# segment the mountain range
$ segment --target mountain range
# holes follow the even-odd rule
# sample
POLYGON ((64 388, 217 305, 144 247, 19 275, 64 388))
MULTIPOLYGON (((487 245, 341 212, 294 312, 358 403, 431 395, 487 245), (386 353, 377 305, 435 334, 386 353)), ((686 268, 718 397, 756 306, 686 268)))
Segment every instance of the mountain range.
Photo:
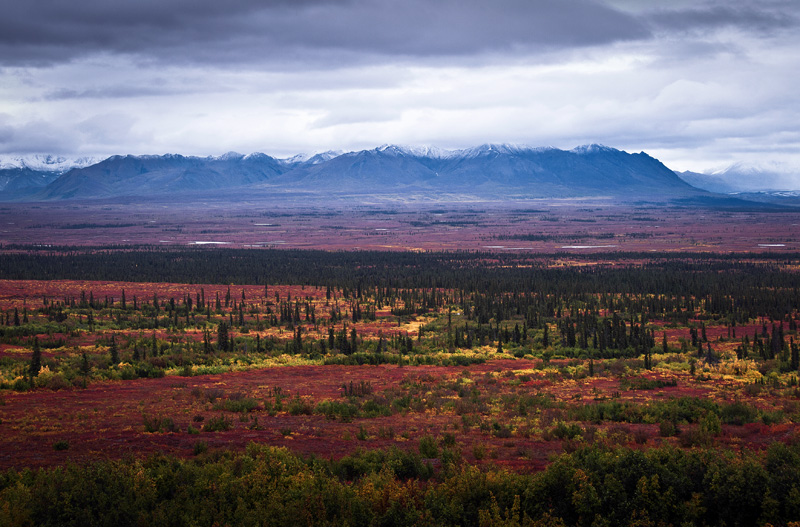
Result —
POLYGON ((310 193, 331 196, 458 193, 479 198, 528 198, 600 196, 620 198, 676 198, 701 196, 708 193, 692 186, 656 159, 643 152, 635 154, 600 145, 588 145, 569 150, 501 144, 487 144, 473 148, 450 151, 433 148, 415 148, 387 145, 375 149, 344 153, 335 152, 279 159, 260 153, 245 155, 232 152, 218 157, 199 157, 176 155, 113 156, 100 161, 84 158, 70 163, 65 159, 40 157, 40 163, 0 161, 0 201, 37 201, 193 194, 231 195, 245 193, 310 193))
POLYGON ((696 187, 713 192, 732 194, 769 192, 783 192, 797 190, 797 182, 795 177, 786 171, 786 167, 768 164, 759 166, 737 163, 730 166, 708 173, 684 172, 678 173, 679 177, 696 187))

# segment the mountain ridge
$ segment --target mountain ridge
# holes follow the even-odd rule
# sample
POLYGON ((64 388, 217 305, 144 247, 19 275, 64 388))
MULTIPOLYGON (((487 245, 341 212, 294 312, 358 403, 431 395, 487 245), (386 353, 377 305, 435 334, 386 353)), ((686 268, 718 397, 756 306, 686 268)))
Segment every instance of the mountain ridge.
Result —
POLYGON ((565 197, 606 196, 621 198, 650 195, 680 197, 705 193, 690 185, 656 159, 643 152, 634 154, 597 144, 579 146, 571 150, 520 145, 487 143, 476 147, 458 150, 392 145, 344 153, 330 152, 279 159, 259 152, 246 155, 230 152, 219 156, 147 155, 115 155, 89 166, 73 168, 40 186, 12 186, 12 191, 2 191, 0 199, 23 201, 111 198, 115 197, 241 190, 245 191, 326 193, 330 195, 393 194, 410 190, 435 193, 470 193, 479 196, 565 197))

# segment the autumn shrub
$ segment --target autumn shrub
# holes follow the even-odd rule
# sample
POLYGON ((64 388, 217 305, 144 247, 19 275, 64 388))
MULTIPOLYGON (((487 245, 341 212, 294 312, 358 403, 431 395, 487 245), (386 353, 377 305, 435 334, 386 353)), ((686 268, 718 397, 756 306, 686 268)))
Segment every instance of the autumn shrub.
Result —
POLYGON ((387 416, 391 415, 391 408, 385 399, 381 400, 376 398, 372 398, 365 401, 361 406, 361 411, 366 418, 374 418, 380 416, 387 416))
MULTIPOLYGON (((216 388, 203 389, 199 387, 192 388, 191 394, 196 398, 207 401, 213 404, 220 398, 224 397, 224 390, 216 388)), ((236 395, 232 394, 230 398, 236 399, 236 395)))
POLYGON ((367 429, 364 425, 359 425, 359 429, 356 434, 356 438, 360 441, 365 441, 369 439, 369 433, 367 429))
POLYGON ((392 446, 389 450, 369 450, 359 449, 353 454, 329 462, 328 469, 333 474, 341 481, 353 481, 370 474, 374 474, 385 471, 402 480, 415 479, 429 479, 435 474, 430 464, 425 462, 419 453, 402 450, 392 446))
POLYGON ((709 412, 700 419, 699 427, 701 432, 705 433, 711 436, 717 436, 721 434, 722 430, 721 423, 719 418, 714 412, 709 412))
POLYGON ((149 416, 146 414, 142 415, 145 432, 150 433, 154 433, 175 432, 179 430, 172 418, 160 416, 149 416))
POLYGON ((19 391, 20 392, 27 391, 31 389, 31 385, 26 379, 22 378, 17 378, 10 387, 15 391, 19 391))
POLYGON ((72 384, 65 376, 62 372, 49 372, 46 374, 41 374, 35 378, 35 382, 36 386, 56 391, 71 388, 72 384))
POLYGON ((439 448, 436 440, 433 436, 425 435, 419 438, 418 448, 420 455, 424 458, 437 458, 439 455, 439 448))
POLYGON ((581 434, 583 429, 576 423, 568 424, 562 421, 558 421, 555 425, 546 432, 545 439, 550 440, 554 438, 561 439, 572 439, 581 434))
POLYGON ((492 435, 498 438, 510 438, 512 435, 512 430, 510 425, 502 424, 495 422, 492 425, 492 435))
POLYGON ((487 446, 483 443, 477 443, 473 445, 471 450, 474 458, 477 460, 482 460, 487 457, 488 451, 487 446))
POLYGON ((723 405, 720 409, 720 417, 723 423, 727 424, 738 425, 755 422, 759 416, 759 410, 754 406, 738 401, 731 404, 723 405))
POLYGON ((454 434, 450 432, 446 432, 442 434, 441 441, 442 447, 451 447, 455 446, 456 442, 456 438, 454 434))
POLYGON ((208 445, 205 441, 201 440, 199 440, 193 444, 193 454, 196 456, 201 454, 207 451, 208 449, 208 445))
POLYGON ((679 431, 676 425, 673 421, 666 420, 659 423, 659 435, 662 437, 672 437, 678 435, 679 431))
POLYGON ((257 408, 259 403, 255 399, 249 398, 238 398, 236 399, 226 399, 214 406, 214 410, 224 410, 226 411, 245 414, 257 408))
POLYGON ((338 401, 325 401, 318 403, 314 410, 314 413, 325 415, 326 418, 333 420, 335 419, 344 422, 351 422, 353 418, 357 417, 359 413, 358 407, 351 403, 338 401))
POLYGON ((384 439, 392 439, 396 436, 393 427, 389 427, 379 426, 377 434, 379 438, 384 439))
POLYGON ((31 471, 6 471, 0 475, 0 525, 258 525, 266 522, 272 525, 322 524, 337 525, 491 525, 508 526, 619 525, 790 525, 797 517, 797 490, 800 486, 800 445, 773 444, 764 452, 730 452, 699 447, 688 451, 667 446, 645 450, 621 447, 589 446, 555 457, 546 469, 529 475, 464 464, 456 453, 443 452, 442 472, 435 479, 432 467, 414 450, 361 450, 337 460, 302 458, 283 448, 250 443, 245 452, 206 451, 199 441, 194 448, 197 458, 181 459, 159 454, 148 458, 74 464, 31 471))
POLYGON ((616 424, 610 427, 606 432, 606 439, 609 445, 622 445, 628 443, 632 440, 632 436, 630 428, 628 426, 616 424))
POLYGON ((678 437, 680 445, 685 448, 709 446, 713 443, 713 437, 707 431, 701 430, 698 426, 698 428, 687 429, 682 431, 678 437))
POLYGON ((203 430, 209 432, 226 431, 232 429, 232 421, 224 415, 219 415, 221 416, 212 417, 207 420, 203 426, 203 430))
POLYGON ((620 382, 620 387, 624 390, 653 390, 669 386, 672 387, 677 386, 677 380, 673 378, 666 381, 658 379, 652 379, 644 377, 624 377, 620 382))
POLYGON ((640 426, 637 426, 633 431, 633 435, 634 441, 638 444, 644 444, 648 441, 649 437, 647 430, 640 426))
POLYGON ((770 412, 763 412, 761 415, 761 419, 762 423, 766 425, 779 424, 785 420, 785 413, 781 410, 777 410, 770 412))

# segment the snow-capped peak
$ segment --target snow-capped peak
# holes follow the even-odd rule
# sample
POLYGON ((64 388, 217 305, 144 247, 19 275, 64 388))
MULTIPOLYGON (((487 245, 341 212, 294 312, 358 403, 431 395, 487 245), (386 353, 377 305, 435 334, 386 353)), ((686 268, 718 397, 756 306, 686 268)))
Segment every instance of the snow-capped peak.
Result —
POLYGON ((407 155, 416 157, 437 158, 442 158, 449 157, 452 152, 432 146, 385 145, 377 148, 373 151, 378 152, 399 155, 407 155))
POLYGON ((213 159, 215 159, 220 161, 224 161, 241 159, 245 156, 235 151, 230 151, 226 153, 219 156, 213 159))
POLYGON ((583 145, 573 148, 570 152, 578 154, 589 154, 601 152, 616 152, 617 150, 613 148, 604 145, 593 143, 594 144, 583 145))
POLYGON ((341 155, 344 152, 331 150, 329 151, 311 154, 298 154, 288 158, 280 159, 279 162, 286 164, 294 164, 303 163, 318 164, 332 159, 341 155))
POLYGON ((62 173, 74 168, 83 168, 97 163, 103 158, 90 156, 76 157, 71 157, 48 154, 32 154, 30 155, 0 156, 0 169, 26 168, 32 170, 48 172, 62 173))
MULTIPOLYGON (((479 146, 458 151, 453 154, 456 155, 469 158, 495 154, 519 154, 519 153, 539 150, 526 145, 510 143, 488 143, 479 146)), ((543 148, 542 150, 547 150, 547 148, 543 148)))

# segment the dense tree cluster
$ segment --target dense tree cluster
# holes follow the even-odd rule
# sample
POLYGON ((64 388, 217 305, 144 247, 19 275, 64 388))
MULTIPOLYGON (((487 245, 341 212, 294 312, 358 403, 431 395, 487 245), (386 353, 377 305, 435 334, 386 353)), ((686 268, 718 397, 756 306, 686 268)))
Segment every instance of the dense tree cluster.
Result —
POLYGON ((10 471, 0 475, 0 524, 9 526, 38 525, 95 525, 99 526, 154 525, 480 525, 484 526, 683 525, 784 525, 800 516, 800 451, 797 446, 774 445, 764 454, 744 450, 741 454, 701 449, 687 452, 671 448, 655 448, 645 452, 626 448, 589 447, 560 457, 542 473, 521 475, 496 470, 482 471, 462 463, 450 451, 433 445, 430 452, 441 456, 438 474, 421 454, 398 450, 362 452, 337 461, 298 457, 283 449, 251 444, 246 453, 210 452, 188 461, 158 455, 143 461, 105 461, 88 465, 20 472, 10 471))

